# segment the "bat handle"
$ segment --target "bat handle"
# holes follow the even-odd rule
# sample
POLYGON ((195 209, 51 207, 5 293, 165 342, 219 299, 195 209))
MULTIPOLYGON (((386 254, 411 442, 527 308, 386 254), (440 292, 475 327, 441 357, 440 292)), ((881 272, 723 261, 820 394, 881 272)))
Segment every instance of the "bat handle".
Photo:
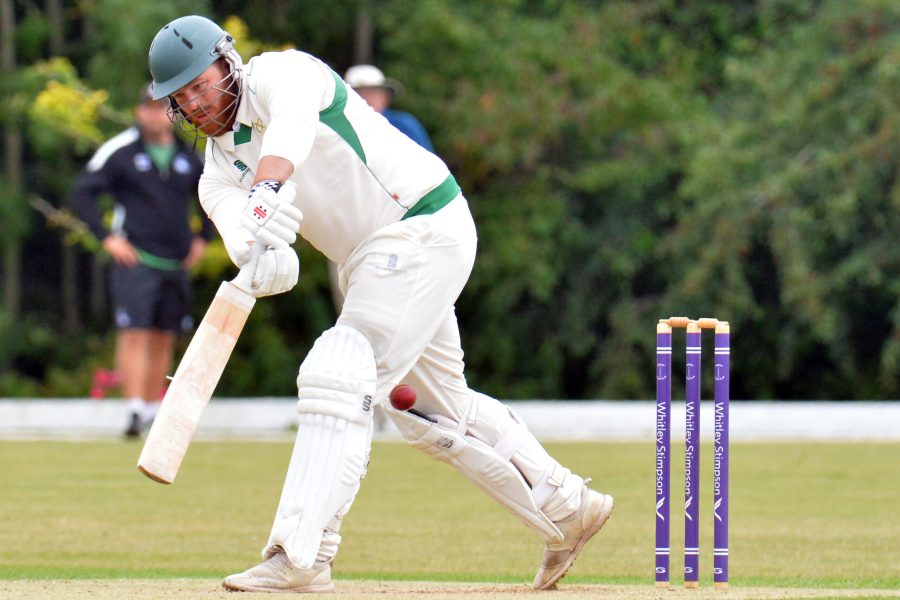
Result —
POLYGON ((256 266, 258 260, 263 251, 263 246, 258 242, 251 244, 251 258, 245 265, 241 267, 236 277, 230 282, 239 289, 249 295, 254 295, 254 289, 252 285, 252 279, 256 266))
POLYGON ((250 269, 250 263, 241 268, 238 274, 230 283, 242 291, 250 295, 253 293, 252 284, 252 272, 250 269))

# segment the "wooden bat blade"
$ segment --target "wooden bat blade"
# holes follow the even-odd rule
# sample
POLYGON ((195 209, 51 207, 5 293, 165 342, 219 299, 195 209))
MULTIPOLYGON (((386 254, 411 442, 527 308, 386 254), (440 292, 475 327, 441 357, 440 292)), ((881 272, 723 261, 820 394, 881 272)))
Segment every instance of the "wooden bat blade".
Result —
POLYGON ((139 470, 153 480, 168 484, 174 481, 200 420, 202 414, 212 395, 256 299, 230 282, 223 282, 189 344, 170 384, 148 434, 137 465, 139 470))

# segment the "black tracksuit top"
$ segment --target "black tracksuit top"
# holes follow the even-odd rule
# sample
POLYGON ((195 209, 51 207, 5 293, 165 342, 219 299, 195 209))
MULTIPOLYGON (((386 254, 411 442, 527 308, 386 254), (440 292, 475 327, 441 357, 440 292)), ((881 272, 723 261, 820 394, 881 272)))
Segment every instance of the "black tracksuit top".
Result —
MULTIPOLYGON (((167 174, 158 170, 146 150, 137 128, 132 127, 109 140, 99 148, 76 183, 71 198, 73 208, 98 239, 103 240, 111 231, 104 225, 98 199, 104 193, 109 194, 116 203, 115 229, 138 248, 161 258, 180 260, 187 256, 193 236, 189 219, 191 203, 196 201, 198 183, 203 167, 202 161, 185 143, 179 140, 167 174)), ((202 227, 199 234, 208 241, 213 237, 213 226, 201 209, 202 227)))

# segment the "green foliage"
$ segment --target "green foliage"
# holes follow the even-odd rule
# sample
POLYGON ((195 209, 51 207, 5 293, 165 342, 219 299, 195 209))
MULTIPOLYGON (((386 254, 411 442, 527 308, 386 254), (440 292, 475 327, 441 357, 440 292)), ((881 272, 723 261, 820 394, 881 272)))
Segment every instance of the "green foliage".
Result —
POLYGON ((480 254, 473 277, 460 303, 474 382, 504 397, 574 397, 645 394, 649 388, 637 370, 644 366, 620 339, 607 340, 611 310, 653 323, 654 316, 633 307, 644 290, 659 237, 674 208, 654 201, 668 195, 692 146, 691 129, 705 109, 703 100, 689 95, 683 81, 637 73, 621 59, 618 34, 607 35, 607 18, 618 21, 641 17, 641 6, 613 5, 607 14, 568 4, 547 12, 522 13, 523 3, 469 4, 450 13, 443 2, 421 2, 403 13, 407 26, 390 38, 389 50, 401 46, 406 54, 430 56, 431 68, 424 73, 389 68, 414 81, 413 89, 428 90, 416 113, 433 122, 437 147, 456 168, 479 224, 480 254), (481 338, 492 340, 490 345, 478 346, 481 338), (488 19, 492 25, 489 31, 480 25, 488 19), (433 46, 447 51, 428 53, 433 46))
POLYGON ((684 206, 666 250, 678 278, 667 294, 667 305, 697 306, 731 316, 737 331, 754 332, 737 343, 758 368, 745 370, 746 385, 764 397, 882 397, 898 393, 897 370, 886 370, 897 330, 890 317, 900 299, 891 281, 900 264, 894 239, 900 226, 893 198, 897 193, 896 167, 900 143, 893 100, 897 89, 898 12, 892 2, 870 2, 852 5, 832 1, 810 20, 772 38, 768 47, 748 58, 732 60, 727 68, 731 93, 720 98, 720 105, 729 109, 718 130, 694 159, 678 192, 684 206), (761 338, 774 354, 775 365, 767 370, 751 348, 761 338))
POLYGON ((453 6, 437 1, 391 3, 378 22, 392 33, 385 40, 386 68, 419 93, 404 101, 432 129, 439 152, 455 167, 475 212, 481 240, 479 262, 460 304, 472 382, 506 397, 650 397, 654 319, 672 314, 714 315, 731 320, 736 330, 736 397, 880 397, 897 394, 900 345, 892 342, 898 303, 890 275, 897 270, 893 247, 896 147, 897 6, 889 2, 610 2, 595 10, 583 3, 462 3, 453 6), (409 57, 428 56, 428 68, 409 57))
MULTIPOLYGON (((326 2, 315 0, 266 0, 264 10, 251 9, 245 0, 214 0, 212 4, 215 13, 222 20, 233 15, 241 18, 253 36, 270 48, 288 46, 311 52, 324 60, 341 73, 353 63, 354 27, 358 8, 367 2, 375 17, 381 12, 385 3, 381 0, 333 0, 326 2)), ((239 37, 236 45, 246 60, 253 54, 245 54, 246 46, 239 37)), ((226 29, 237 37, 237 31, 226 29)))
MULTIPOLYGON (((471 384, 501 397, 650 398, 653 392, 653 327, 657 318, 678 314, 719 316, 733 323, 735 353, 734 396, 741 398, 894 398, 900 391, 900 253, 894 241, 900 228, 896 99, 900 81, 900 5, 890 0, 589 1, 531 0, 402 0, 321 2, 274 0, 258 11, 232 0, 159 2, 103 0, 79 4, 67 21, 65 57, 45 57, 51 29, 38 10, 22 9, 16 38, 22 69, 0 83, 3 127, 29 121, 27 179, 38 194, 59 205, 88 150, 124 124, 138 88, 147 81, 146 51, 160 25, 184 13, 206 14, 233 28, 246 59, 261 49, 295 46, 319 56, 340 71, 351 64, 357 11, 365 6, 375 23, 374 62, 406 87, 396 106, 420 117, 469 199, 479 227, 479 259, 458 306, 471 384)), ((305 245, 300 290, 262 303, 236 353, 242 369, 227 372, 221 388, 231 394, 293 394, 295 368, 314 339, 334 318, 325 261, 305 245)), ((234 268, 215 244, 198 271, 197 311, 234 268)), ((22 197, 8 193, 0 203, 3 239, 26 233, 22 197)))
POLYGON ((85 24, 92 33, 85 38, 84 46, 80 49, 85 59, 86 68, 85 72, 93 87, 105 90, 109 93, 113 105, 130 108, 137 102, 139 90, 150 81, 147 57, 150 44, 158 31, 168 22, 180 16, 188 14, 210 15, 207 0, 173 0, 162 2, 123 0, 100 0, 83 4, 85 24))
POLYGON ((3 177, 0 177, 0 189, 5 190, 0 196, 0 238, 7 244, 20 239, 26 235, 29 225, 29 213, 23 209, 25 203, 20 190, 16 189, 6 185, 3 177))
MULTIPOLYGON (((47 80, 44 88, 36 94, 27 111, 30 122, 30 139, 39 153, 51 156, 58 153, 60 147, 72 142, 77 153, 84 154, 100 145, 104 140, 104 135, 99 126, 100 116, 108 97, 106 91, 90 91, 80 82, 73 66, 65 58, 56 58, 49 61, 36 63, 31 69, 35 72, 28 78, 47 80)), ((129 123, 124 117, 118 117, 117 121, 129 123)), ((115 114, 107 108, 105 115, 115 114)))
POLYGON ((30 3, 26 8, 24 16, 16 25, 15 46, 19 60, 26 63, 41 59, 50 35, 50 24, 37 7, 30 3))
POLYGON ((85 397, 90 389, 94 370, 99 367, 108 367, 112 362, 112 340, 94 335, 63 337, 58 335, 59 323, 43 319, 34 313, 14 322, 5 312, 0 311, 0 365, 10 365, 9 369, 0 369, 0 397, 85 397))
POLYGON ((267 51, 275 51, 294 48, 291 44, 279 45, 266 43, 253 38, 246 24, 241 18, 232 15, 225 19, 221 24, 222 28, 235 38, 235 48, 242 57, 250 58, 267 51))

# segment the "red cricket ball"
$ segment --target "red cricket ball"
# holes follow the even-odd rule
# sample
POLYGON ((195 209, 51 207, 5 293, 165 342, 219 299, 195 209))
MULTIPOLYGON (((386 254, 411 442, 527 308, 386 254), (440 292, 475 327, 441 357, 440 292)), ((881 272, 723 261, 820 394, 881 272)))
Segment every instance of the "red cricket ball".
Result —
POLYGON ((391 405, 397 410, 406 411, 413 407, 416 401, 416 395, 415 391, 411 386, 404 384, 400 384, 391 390, 389 397, 391 405))

